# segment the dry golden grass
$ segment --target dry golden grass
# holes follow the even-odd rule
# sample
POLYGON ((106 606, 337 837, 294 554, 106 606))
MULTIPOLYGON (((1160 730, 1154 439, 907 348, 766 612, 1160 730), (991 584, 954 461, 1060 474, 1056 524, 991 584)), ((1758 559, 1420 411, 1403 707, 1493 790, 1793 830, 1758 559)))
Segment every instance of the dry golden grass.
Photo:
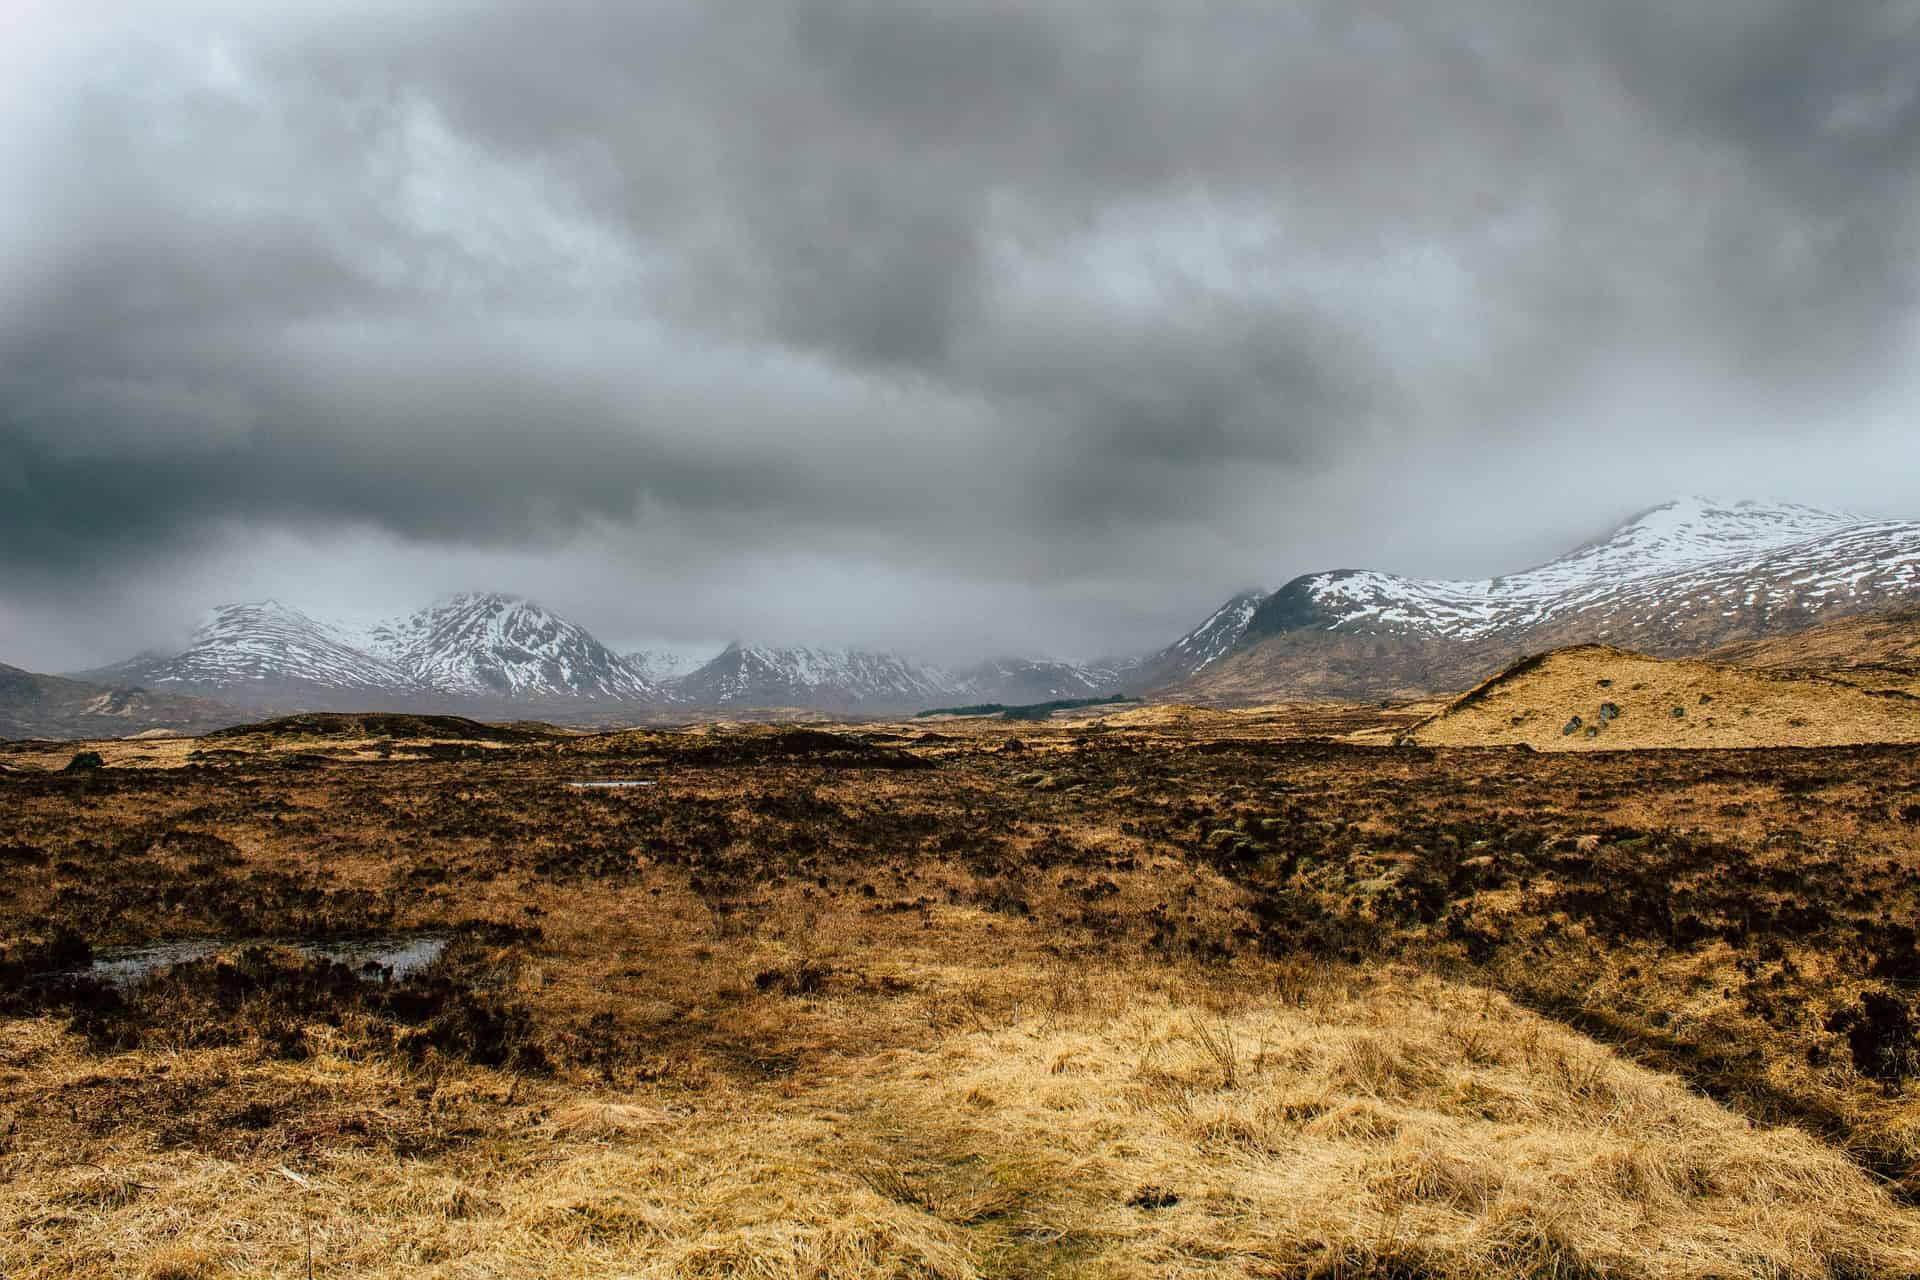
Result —
POLYGON ((1230 974, 1159 965, 1052 971, 1053 986, 1014 1019, 992 968, 944 975, 1007 1013, 917 1043, 883 1039, 813 1075, 757 1087, 643 1085, 615 1096, 579 1082, 525 1080, 447 1063, 407 1070, 316 1028, 321 1051, 303 1063, 266 1063, 242 1048, 91 1057, 46 1019, 0 1024, 0 1059, 10 1080, 31 1072, 40 1098, 71 1097, 89 1081, 169 1078, 244 1093, 309 1095, 306 1139, 227 1153, 177 1148, 132 1130, 60 1151, 37 1149, 15 1129, 0 1197, 0 1272, 15 1280, 98 1275, 178 1278, 303 1274, 309 1238, 318 1277, 857 1277, 1370 1275, 1893 1276, 1920 1273, 1920 1215, 1899 1207, 1846 1159, 1795 1131, 1759 1128, 1498 996, 1427 977, 1261 967, 1230 974), (373 1126, 420 1137, 413 1157, 345 1136, 373 1126))
POLYGON ((1805 747, 1920 741, 1920 699, 1900 692, 1875 691, 1844 680, 1793 672, 1760 671, 1689 660, 1661 660, 1605 646, 1591 645, 1553 651, 1514 665, 1407 731, 1406 740, 1426 746, 1528 745, 1536 750, 1613 750, 1639 748, 1805 747), (1607 703, 1619 708, 1618 718, 1608 719, 1602 712, 1607 703))

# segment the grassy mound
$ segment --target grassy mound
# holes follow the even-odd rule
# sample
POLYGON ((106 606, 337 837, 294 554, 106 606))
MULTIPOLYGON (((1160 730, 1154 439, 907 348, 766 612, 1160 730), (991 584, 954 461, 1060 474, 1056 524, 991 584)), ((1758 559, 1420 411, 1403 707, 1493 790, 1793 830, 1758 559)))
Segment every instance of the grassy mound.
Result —
POLYGON ((206 740, 248 738, 309 740, 314 739, 366 740, 375 738, 445 740, 505 743, 521 743, 535 740, 544 735, 524 729, 493 725, 458 716, 393 713, 307 713, 223 729, 205 735, 206 740))
POLYGON ((934 767, 932 762, 909 751, 869 739, 866 735, 797 727, 735 727, 724 731, 682 732, 635 730, 581 737, 563 745, 564 752, 573 755, 640 759, 659 764, 693 768, 792 764, 832 768, 918 770, 934 767))
POLYGON ((1590 645, 1552 651, 1517 662, 1408 730, 1401 741, 1428 746, 1527 746, 1537 750, 1599 750, 1641 748, 1807 747, 1920 741, 1920 699, 1900 691, 1865 688, 1847 681, 1795 672, 1753 670, 1692 660, 1662 660, 1606 646, 1590 645))

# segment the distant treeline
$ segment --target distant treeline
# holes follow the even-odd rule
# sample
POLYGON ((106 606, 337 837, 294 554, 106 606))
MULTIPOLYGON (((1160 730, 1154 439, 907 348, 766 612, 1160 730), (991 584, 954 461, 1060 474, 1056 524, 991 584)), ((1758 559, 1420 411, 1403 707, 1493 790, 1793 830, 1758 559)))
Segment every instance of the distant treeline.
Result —
POLYGON ((1141 702, 1139 698, 1121 694, 1098 698, 1068 699, 1021 705, 987 703, 927 710, 917 713, 915 718, 943 715, 966 716, 1000 715, 1003 719, 1019 721, 1048 719, 1054 711, 1106 705, 1141 702))

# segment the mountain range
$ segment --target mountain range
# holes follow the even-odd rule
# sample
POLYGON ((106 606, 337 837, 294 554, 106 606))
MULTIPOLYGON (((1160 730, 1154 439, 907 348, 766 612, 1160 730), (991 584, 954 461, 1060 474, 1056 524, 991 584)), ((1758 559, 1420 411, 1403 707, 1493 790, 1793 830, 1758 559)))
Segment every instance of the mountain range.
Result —
POLYGON ((910 711, 947 700, 1025 702, 1084 696, 1114 687, 1132 666, 998 657, 958 671, 895 654, 862 650, 732 645, 701 662, 675 650, 616 653, 580 626, 520 597, 497 593, 455 595, 405 617, 356 631, 273 600, 217 608, 180 653, 146 655, 78 677, 110 687, 153 689, 270 710, 347 709, 460 710, 594 720, 642 709, 661 712, 691 709, 809 709, 849 713, 910 711))
POLYGON ((1176 641, 1152 655, 1087 663, 1004 656, 957 669, 873 651, 734 644, 705 659, 680 651, 615 652, 581 626, 522 598, 498 593, 461 594, 371 628, 349 629, 273 601, 221 606, 178 654, 146 655, 78 677, 99 692, 191 700, 170 705, 175 721, 203 723, 211 700, 245 710, 348 709, 445 710, 590 723, 724 711, 808 709, 843 714, 893 714, 941 704, 1040 701, 1123 692, 1226 704, 1315 697, 1390 698, 1464 688, 1523 653, 1596 640, 1667 657, 1795 632, 1818 622, 1894 607, 1920 598, 1920 522, 1873 520, 1792 504, 1683 499, 1639 514, 1604 536, 1530 570, 1481 581, 1424 580, 1373 570, 1337 569, 1294 577, 1278 590, 1238 592, 1176 641))

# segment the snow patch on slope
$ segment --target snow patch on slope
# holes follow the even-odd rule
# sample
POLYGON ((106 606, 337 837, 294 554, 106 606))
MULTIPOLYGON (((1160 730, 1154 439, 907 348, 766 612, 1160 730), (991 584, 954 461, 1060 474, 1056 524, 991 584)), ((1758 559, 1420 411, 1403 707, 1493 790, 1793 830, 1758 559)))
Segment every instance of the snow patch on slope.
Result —
POLYGON ((471 593, 448 597, 410 616, 374 627, 368 635, 373 652, 437 693, 536 701, 546 698, 648 701, 662 697, 661 688, 583 629, 526 599, 500 593, 471 593))
POLYGON ((357 648, 352 635, 280 602, 271 600, 220 606, 199 626, 187 648, 175 656, 137 659, 120 672, 145 684, 167 686, 224 687, 262 681, 293 681, 353 691, 396 693, 411 691, 416 683, 402 668, 357 648))

